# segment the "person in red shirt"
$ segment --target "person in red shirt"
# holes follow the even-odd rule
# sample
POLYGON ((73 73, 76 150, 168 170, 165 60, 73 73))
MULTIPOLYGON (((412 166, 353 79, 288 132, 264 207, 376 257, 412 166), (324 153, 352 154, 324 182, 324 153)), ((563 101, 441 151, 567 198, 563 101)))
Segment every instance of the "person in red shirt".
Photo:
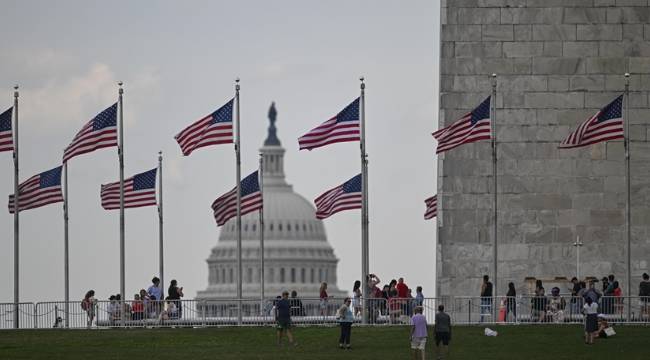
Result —
POLYGON ((404 279, 400 276, 396 285, 397 293, 398 298, 407 298, 408 296, 408 290, 409 290, 408 286, 404 283, 404 279))
POLYGON ((135 294, 134 299, 131 306, 132 314, 132 319, 135 320, 142 320, 144 317, 144 304, 142 300, 141 301, 140 296, 139 294, 135 294))

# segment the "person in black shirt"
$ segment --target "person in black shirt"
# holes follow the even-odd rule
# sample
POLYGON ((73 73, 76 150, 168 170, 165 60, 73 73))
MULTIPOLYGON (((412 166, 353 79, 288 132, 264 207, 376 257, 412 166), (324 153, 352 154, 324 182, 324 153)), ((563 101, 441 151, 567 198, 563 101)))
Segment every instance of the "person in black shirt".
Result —
POLYGON ((513 282, 508 283, 508 291, 506 295, 506 300, 505 302, 506 308, 505 320, 507 323, 508 319, 508 314, 511 313, 513 314, 515 323, 517 320, 516 297, 516 292, 515 287, 513 282))
POLYGON ((281 299, 277 301, 275 308, 275 314, 277 325, 277 344, 281 345, 282 337, 285 331, 290 344, 295 345, 297 344, 294 341, 293 336, 291 332, 291 313, 290 304, 288 299, 289 295, 288 291, 283 291, 281 299))
POLYGON ((492 310, 492 306, 493 286, 489 279, 489 275, 483 275, 483 282, 481 288, 481 300, 480 311, 481 315, 480 318, 480 322, 483 322, 485 316, 490 316, 492 310))
POLYGON ((641 313, 643 317, 647 317, 650 313, 650 277, 646 272, 642 276, 643 281, 639 285, 639 293, 641 308, 641 313))
POLYGON ((305 316, 304 309, 302 302, 297 296, 297 291, 293 290, 291 293, 291 297, 289 301, 290 302, 291 310, 290 312, 291 316, 305 316))
POLYGON ((180 300, 184 295, 182 290, 184 289, 182 287, 177 287, 177 280, 173 279, 175 280, 171 280, 170 285, 168 289, 168 300, 173 301, 178 311, 178 316, 179 320, 182 316, 182 304, 180 300))

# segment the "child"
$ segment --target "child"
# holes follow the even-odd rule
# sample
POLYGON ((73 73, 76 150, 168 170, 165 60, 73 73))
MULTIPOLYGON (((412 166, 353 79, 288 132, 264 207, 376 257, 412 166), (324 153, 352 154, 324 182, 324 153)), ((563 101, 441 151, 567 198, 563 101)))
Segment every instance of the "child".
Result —
POLYGON ((350 345, 351 327, 354 321, 354 319, 351 308, 351 299, 348 297, 346 297, 342 306, 338 309, 337 314, 337 318, 339 321, 341 328, 341 332, 339 340, 339 349, 351 349, 350 345))
POLYGON ((414 313, 415 313, 411 319, 411 348, 413 351, 413 356, 414 360, 419 360, 418 359, 425 360, 425 348, 427 337, 427 324, 426 317, 422 314, 423 310, 422 306, 418 306, 414 308, 414 313))

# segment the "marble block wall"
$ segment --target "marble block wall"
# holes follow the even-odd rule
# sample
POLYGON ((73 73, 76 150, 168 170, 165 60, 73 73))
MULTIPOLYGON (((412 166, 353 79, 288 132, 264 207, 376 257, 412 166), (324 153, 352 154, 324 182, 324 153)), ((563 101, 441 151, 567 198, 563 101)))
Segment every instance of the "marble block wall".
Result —
MULTIPOLYGON (((498 295, 504 295, 509 281, 514 282, 521 293, 527 292, 524 277, 551 278, 562 275, 570 278, 576 274, 576 249, 572 245, 578 235, 582 242, 580 270, 582 276, 616 275, 625 295, 627 291, 626 223, 625 219, 626 189, 623 141, 612 141, 578 149, 560 150, 556 147, 575 127, 624 91, 624 72, 630 72, 629 113, 623 115, 630 124, 631 153, 632 294, 636 296, 641 273, 649 271, 650 251, 650 119, 650 0, 441 0, 440 128, 449 124, 476 106, 491 93, 490 73, 497 73, 496 122, 498 145, 498 295)), ((478 295, 482 274, 493 276, 493 187, 491 146, 489 140, 459 147, 438 156, 438 243, 437 284, 439 296, 478 295)))

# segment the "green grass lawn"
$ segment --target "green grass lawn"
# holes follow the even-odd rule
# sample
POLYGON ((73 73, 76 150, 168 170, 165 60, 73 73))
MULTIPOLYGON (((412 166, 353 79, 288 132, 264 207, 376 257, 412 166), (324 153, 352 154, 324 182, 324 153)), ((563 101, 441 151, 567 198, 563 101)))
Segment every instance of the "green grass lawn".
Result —
MULTIPOLYGON (((131 359, 135 360, 166 359, 404 359, 410 359, 409 327, 352 327, 352 350, 340 350, 337 346, 339 329, 335 327, 314 327, 293 329, 298 343, 297 347, 277 346, 274 329, 267 327, 230 328, 173 329, 77 330, 25 330, 0 332, 0 359, 131 359)), ((615 326, 618 335, 608 339, 597 340, 595 345, 588 346, 583 343, 581 326, 564 326, 542 325, 538 326, 497 326, 492 328, 499 332, 499 337, 487 337, 483 335, 483 327, 472 326, 454 327, 450 359, 486 359, 603 359, 614 360, 649 359, 650 327, 615 326)), ((433 359, 433 344, 430 336, 427 348, 427 358, 433 359)))

